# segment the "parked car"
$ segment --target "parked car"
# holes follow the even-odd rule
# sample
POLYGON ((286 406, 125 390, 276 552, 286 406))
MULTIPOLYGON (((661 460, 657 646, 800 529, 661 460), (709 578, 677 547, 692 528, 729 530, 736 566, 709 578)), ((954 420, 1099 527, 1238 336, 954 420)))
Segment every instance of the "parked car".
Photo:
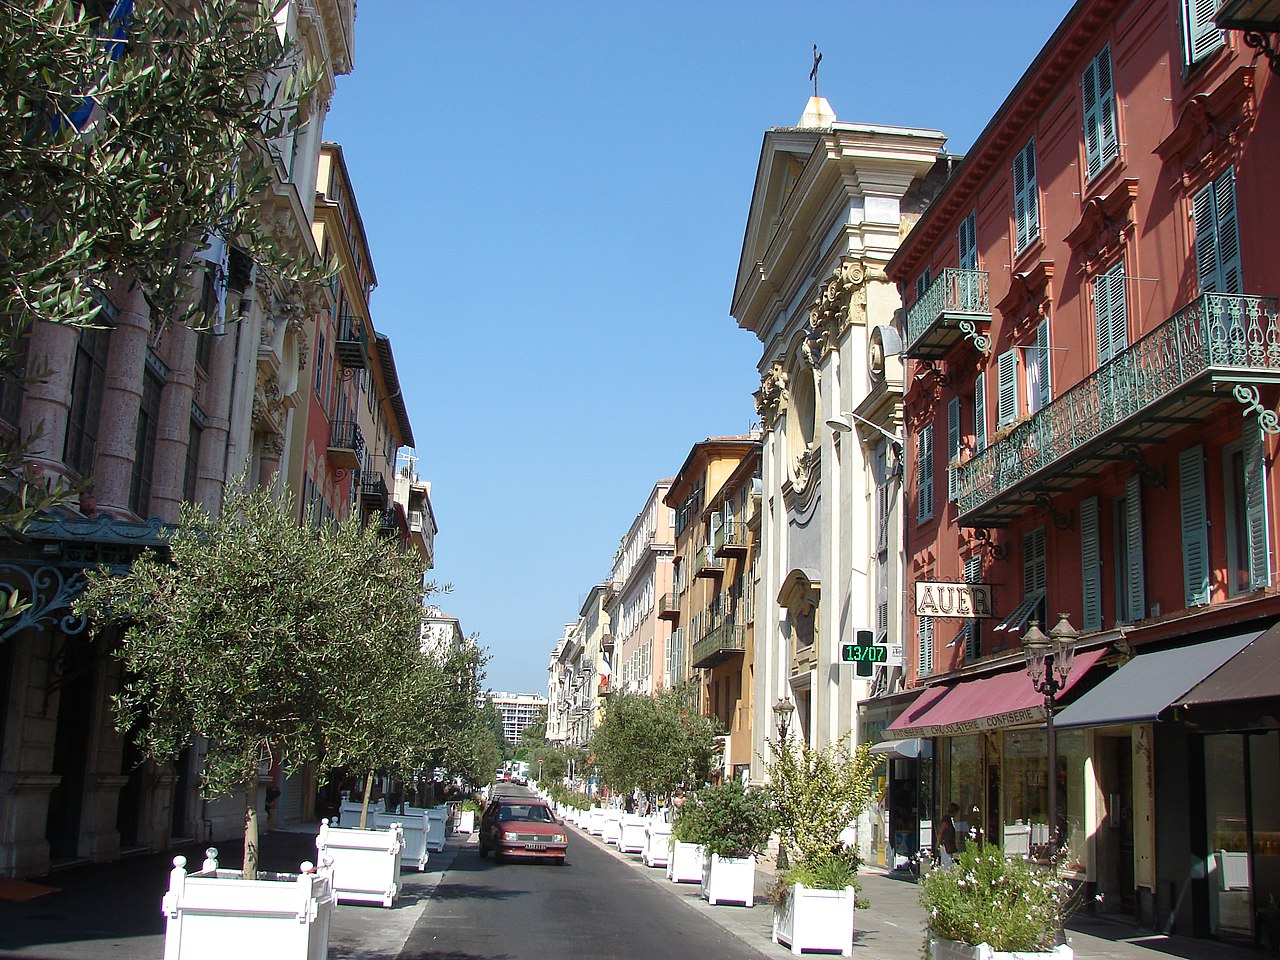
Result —
POLYGON ((507 856, 517 856, 551 860, 559 864, 564 864, 567 851, 567 830, 546 804, 538 801, 526 801, 500 797, 493 800, 484 811, 480 822, 478 844, 481 858, 493 851, 496 862, 507 856))

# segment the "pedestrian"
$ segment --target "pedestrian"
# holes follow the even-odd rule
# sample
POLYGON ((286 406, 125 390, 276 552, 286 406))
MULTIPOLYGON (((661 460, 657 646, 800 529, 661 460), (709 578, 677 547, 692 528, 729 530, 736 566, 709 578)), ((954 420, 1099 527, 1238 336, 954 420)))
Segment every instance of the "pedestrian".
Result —
POLYGON ((945 815, 940 822, 939 837, 939 864, 943 867, 950 866, 958 849, 955 824, 955 817, 961 812, 958 804, 952 802, 948 807, 945 815))

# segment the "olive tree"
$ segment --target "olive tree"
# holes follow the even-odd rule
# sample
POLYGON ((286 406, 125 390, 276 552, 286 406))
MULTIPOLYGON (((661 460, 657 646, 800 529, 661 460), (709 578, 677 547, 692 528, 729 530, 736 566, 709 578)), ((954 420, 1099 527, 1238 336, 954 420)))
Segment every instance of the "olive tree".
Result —
POLYGON ((286 770, 309 762, 334 767, 394 756, 413 735, 414 712, 400 681, 418 654, 423 568, 420 560, 355 520, 297 525, 291 505, 264 490, 242 493, 232 484, 217 518, 195 505, 185 505, 165 556, 148 551, 126 573, 92 572, 78 609, 90 615, 96 636, 112 625, 119 628, 119 641, 112 651, 124 667, 122 690, 115 696, 116 726, 136 740, 145 758, 168 763, 196 735, 209 741, 201 782, 206 797, 240 791, 245 799, 245 875, 252 877, 257 866, 257 778, 262 763, 277 759, 286 770))

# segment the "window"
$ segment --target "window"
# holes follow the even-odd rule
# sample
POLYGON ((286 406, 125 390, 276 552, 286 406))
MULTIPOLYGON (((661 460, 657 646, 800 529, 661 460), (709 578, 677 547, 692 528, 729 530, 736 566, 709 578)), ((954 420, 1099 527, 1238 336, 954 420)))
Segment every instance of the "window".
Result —
POLYGON ((1222 0, 1181 0, 1181 6, 1185 64, 1189 67, 1205 59, 1223 45, 1223 32, 1217 29, 1214 20, 1215 13, 1222 0))
POLYGON ((1045 527, 1038 527, 1023 534, 1023 590, 1024 604, 1030 605, 1024 619, 1038 620, 1042 625, 1047 623, 1047 605, 1046 601, 1047 577, 1046 542, 1045 527))
POLYGON ((1017 349, 1013 348, 1000 354, 997 360, 998 388, 997 405, 997 428, 1002 427, 1016 420, 1018 415, 1017 394, 1017 349))
POLYGON ((105 383, 105 372, 109 341, 108 329, 82 328, 78 337, 72 381, 72 387, 63 458, 67 465, 83 476, 92 473, 93 469, 100 411, 105 383))
POLYGON ((323 331, 319 331, 317 337, 314 390, 317 398, 323 399, 323 388, 324 382, 323 375, 325 351, 325 337, 323 331))
POLYGON ((1097 352, 1097 366, 1101 367, 1128 346, 1126 288, 1123 262, 1118 262, 1095 278, 1093 294, 1094 299, 1097 352))
POLYGON ((978 259, 976 241, 976 211, 971 211, 961 223, 958 232, 958 265, 961 270, 978 271, 978 259))
POLYGON ((1271 581, 1266 494, 1265 447, 1260 430, 1256 426, 1246 427, 1245 439, 1224 449, 1225 487, 1227 503, 1228 588, 1232 595, 1248 592, 1268 586, 1271 581))
POLYGON ((977 375, 975 382, 974 397, 974 449, 975 453, 985 450, 988 442, 987 435, 986 408, 986 372, 984 371, 977 375))
POLYGON ((961 402, 959 397, 952 397, 948 404, 948 445, 947 449, 948 461, 947 473, 948 489, 948 501, 952 502, 956 500, 958 481, 958 465, 961 454, 961 402))
POLYGON ((1179 456, 1179 487, 1185 598, 1188 608, 1208 603, 1210 598, 1208 536, 1204 476, 1204 450, 1200 444, 1183 451, 1179 456))
POLYGON ((1099 499, 1095 496, 1083 500, 1080 505, 1083 629, 1087 632, 1101 630, 1103 619, 1101 601, 1101 557, 1099 537, 1099 499))
POLYGON ((888 551, 891 497, 890 484, 887 462, 887 444, 882 441, 875 449, 873 464, 873 475, 876 485, 876 550, 879 555, 888 551))
POLYGON ((933 517, 933 489, 934 475, 933 452, 933 424, 928 424, 921 429, 918 436, 917 465, 917 520, 922 522, 933 517))
MULTIPOLYGON (((964 657, 966 662, 973 662, 981 656, 981 628, 982 620, 978 618, 971 618, 965 621, 964 632, 965 643, 964 650, 964 657)), ((969 584, 976 584, 981 583, 982 573, 982 559, 981 554, 976 554, 965 559, 964 564, 964 581, 969 584)))
POLYGON ((931 675, 934 669, 933 644, 933 617, 920 617, 919 622, 919 631, 917 677, 923 677, 931 675))
POLYGON ((1223 174, 1195 194, 1192 203, 1195 238, 1195 251, 1200 293, 1239 294, 1242 290, 1241 265, 1233 168, 1228 168, 1223 174))
POLYGON ((1085 154, 1086 158, 1087 178, 1091 179, 1118 157, 1118 144, 1115 102, 1109 45, 1106 45, 1086 67, 1082 75, 1085 154))
POLYGON ((1036 332, 1036 342, 1034 346, 1026 348, 1026 408, 1029 413, 1035 413, 1051 401, 1049 325, 1046 319, 1038 325, 1036 332))
POLYGON ((1118 622, 1132 623, 1144 619, 1146 615, 1141 505, 1140 498, 1140 478, 1134 474, 1127 480, 1125 493, 1114 501, 1113 525, 1116 580, 1116 606, 1118 622))
POLYGON ((927 291, 931 283, 931 274, 930 270, 927 266, 917 278, 915 285, 915 289, 916 299, 919 300, 927 291))
POLYGON ((1013 167, 1016 252, 1020 253, 1027 249, 1040 235, 1037 180, 1036 175, 1035 142, 1033 137, 1015 157, 1013 167))
POLYGON ((148 350, 135 435, 134 459, 130 491, 130 509, 139 516, 145 516, 150 504, 151 483, 161 395, 164 384, 164 372, 161 362, 148 350))

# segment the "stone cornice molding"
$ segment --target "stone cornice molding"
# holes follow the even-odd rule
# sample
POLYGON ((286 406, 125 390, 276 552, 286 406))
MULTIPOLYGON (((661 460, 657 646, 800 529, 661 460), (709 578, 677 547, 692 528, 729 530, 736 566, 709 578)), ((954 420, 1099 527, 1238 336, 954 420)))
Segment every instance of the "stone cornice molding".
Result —
POLYGON ((1125 177, 1107 196, 1096 196, 1084 203, 1080 221, 1065 239, 1081 261, 1080 274, 1087 276, 1096 273, 1103 265, 1117 256, 1128 242, 1135 229, 1134 212, 1138 191, 1138 179, 1125 177))

